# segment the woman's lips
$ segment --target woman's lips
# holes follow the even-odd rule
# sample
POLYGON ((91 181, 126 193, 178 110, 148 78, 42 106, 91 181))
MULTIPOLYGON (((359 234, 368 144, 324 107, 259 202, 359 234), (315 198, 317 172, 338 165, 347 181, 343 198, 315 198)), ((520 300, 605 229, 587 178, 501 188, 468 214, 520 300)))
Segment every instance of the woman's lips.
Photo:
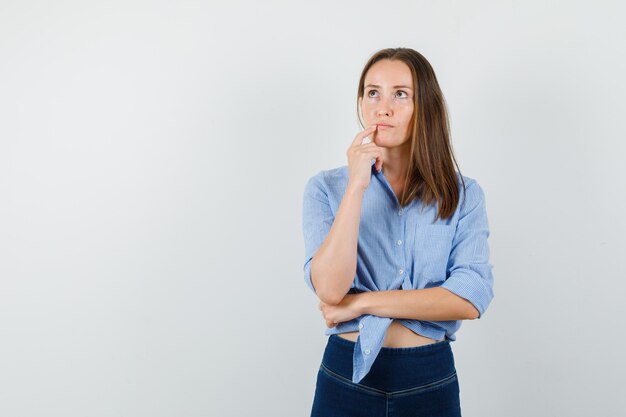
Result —
POLYGON ((381 124, 377 125, 377 128, 380 129, 387 129, 392 128, 392 126, 386 125, 379 125, 381 124))

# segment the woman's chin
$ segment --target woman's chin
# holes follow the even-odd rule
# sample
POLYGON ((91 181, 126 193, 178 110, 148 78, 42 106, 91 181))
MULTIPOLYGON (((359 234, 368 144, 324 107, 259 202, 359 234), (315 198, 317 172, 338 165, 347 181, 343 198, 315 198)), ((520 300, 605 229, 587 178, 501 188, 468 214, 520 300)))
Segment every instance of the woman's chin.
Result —
POLYGON ((402 143, 398 142, 399 141, 386 140, 382 139, 384 140, 377 140, 375 143, 377 146, 389 149, 402 147, 407 145, 406 142, 402 143))
POLYGON ((384 135, 375 138, 374 142, 377 146, 384 147, 390 147, 397 146, 397 144, 394 144, 394 139, 384 135))

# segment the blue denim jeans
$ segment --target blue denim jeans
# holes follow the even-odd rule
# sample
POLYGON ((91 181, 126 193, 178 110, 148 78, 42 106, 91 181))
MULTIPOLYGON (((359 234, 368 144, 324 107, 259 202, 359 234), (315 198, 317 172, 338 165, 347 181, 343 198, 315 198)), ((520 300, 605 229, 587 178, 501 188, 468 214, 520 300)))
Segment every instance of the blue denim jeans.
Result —
POLYGON ((437 416, 461 417, 460 393, 453 353, 448 339, 426 345, 403 348, 393 348, 383 347, 367 375, 358 383, 352 383, 352 365, 355 342, 330 334, 318 373, 311 417, 356 417, 360 416, 383 417, 437 416))

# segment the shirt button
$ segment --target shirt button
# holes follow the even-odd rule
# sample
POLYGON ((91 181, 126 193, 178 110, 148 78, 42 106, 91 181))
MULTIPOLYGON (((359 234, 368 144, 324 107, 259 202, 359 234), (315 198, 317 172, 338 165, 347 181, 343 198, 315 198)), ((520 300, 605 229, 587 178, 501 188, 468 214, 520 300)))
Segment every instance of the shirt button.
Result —
POLYGON ((405 272, 404 271, 403 269, 400 269, 399 272, 401 275, 405 272))
POLYGON ((359 327, 358 325, 359 329, 361 329, 363 328, 363 324, 361 323, 359 323, 359 327))
POLYGON ((398 240, 397 243, 399 245, 403 244, 402 243, 402 240, 398 240))
POLYGON ((365 352, 365 354, 369 355, 370 353, 370 349, 366 349, 365 352))
POLYGON ((401 207, 398 212, 399 216, 402 216, 403 212, 403 210, 401 207))

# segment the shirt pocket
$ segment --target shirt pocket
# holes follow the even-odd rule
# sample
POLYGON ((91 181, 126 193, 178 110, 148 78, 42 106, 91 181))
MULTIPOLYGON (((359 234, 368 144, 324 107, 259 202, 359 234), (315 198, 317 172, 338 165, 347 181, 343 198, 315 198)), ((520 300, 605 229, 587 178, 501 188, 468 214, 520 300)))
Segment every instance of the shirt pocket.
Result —
POLYGON ((415 250, 414 274, 417 280, 417 289, 426 288, 439 285, 447 279, 447 267, 454 237, 456 230, 456 225, 434 224, 418 224, 415 233, 414 252, 415 250))

